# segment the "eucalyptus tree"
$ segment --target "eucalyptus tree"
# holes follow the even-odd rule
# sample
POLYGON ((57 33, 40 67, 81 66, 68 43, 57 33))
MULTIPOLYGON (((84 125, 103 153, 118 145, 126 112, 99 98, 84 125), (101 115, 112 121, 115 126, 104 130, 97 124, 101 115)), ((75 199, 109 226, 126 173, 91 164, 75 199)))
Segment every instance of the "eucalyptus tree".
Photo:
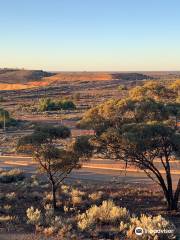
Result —
POLYGON ((138 93, 130 97, 130 94, 138 88, 131 90, 128 98, 121 100, 110 100, 86 112, 82 120, 80 121, 79 126, 91 128, 95 129, 95 134, 93 142, 97 151, 107 157, 122 161, 129 165, 134 165, 144 171, 147 175, 147 176, 160 185, 167 201, 168 208, 171 210, 178 208, 178 202, 180 191, 180 179, 175 189, 173 187, 173 178, 172 174, 171 163, 176 157, 177 162, 180 154, 180 134, 177 125, 179 117, 179 104, 171 102, 171 98, 167 103, 166 91, 165 87, 158 86, 153 84, 145 84, 142 89, 138 89, 138 93), (148 97, 140 95, 148 88, 151 93, 148 97), (157 167, 156 160, 158 160, 161 164, 161 170, 157 167), (171 116, 176 116, 174 121, 171 116))
POLYGON ((76 142, 76 140, 70 145, 59 148, 55 145, 55 140, 60 139, 65 139, 70 137, 71 133, 70 129, 64 126, 59 127, 40 127, 36 128, 34 132, 31 134, 21 138, 17 145, 17 151, 23 151, 27 149, 32 153, 32 156, 38 165, 39 172, 44 173, 46 176, 50 184, 53 198, 53 206, 55 210, 57 207, 57 203, 56 194, 57 190, 62 182, 71 172, 74 169, 80 168, 82 160, 86 159, 90 157, 92 153, 92 148, 88 142, 88 138, 83 137, 83 142, 80 136, 76 142))

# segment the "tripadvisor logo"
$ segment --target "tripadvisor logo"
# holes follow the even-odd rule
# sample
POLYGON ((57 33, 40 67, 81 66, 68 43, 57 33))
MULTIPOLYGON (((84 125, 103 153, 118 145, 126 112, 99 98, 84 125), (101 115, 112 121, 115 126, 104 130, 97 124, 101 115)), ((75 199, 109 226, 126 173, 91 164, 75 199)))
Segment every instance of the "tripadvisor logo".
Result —
POLYGON ((135 233, 136 235, 141 236, 144 232, 144 230, 140 227, 136 227, 135 229, 135 233))
POLYGON ((140 227, 136 227, 135 230, 135 234, 138 236, 142 236, 144 234, 149 234, 147 233, 155 235, 153 234, 169 234, 171 235, 170 237, 169 239, 172 239, 171 236, 173 236, 173 235, 175 231, 175 229, 154 229, 150 230, 144 229, 140 227))

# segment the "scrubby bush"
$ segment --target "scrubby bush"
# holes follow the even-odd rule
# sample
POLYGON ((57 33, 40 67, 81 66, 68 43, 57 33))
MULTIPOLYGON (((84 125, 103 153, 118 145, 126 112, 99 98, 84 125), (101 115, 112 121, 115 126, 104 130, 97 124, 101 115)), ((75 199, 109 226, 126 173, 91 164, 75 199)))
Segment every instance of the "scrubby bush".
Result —
POLYGON ((10 192, 12 193, 7 193, 6 196, 7 199, 10 200, 14 200, 16 197, 16 193, 14 192, 10 192))
POLYGON ((99 207, 95 205, 93 206, 84 213, 79 215, 78 216, 78 227, 82 230, 84 230, 88 228, 94 227, 96 223, 100 222, 103 223, 113 223, 111 224, 117 223, 124 219, 129 218, 129 213, 127 209, 125 208, 119 207, 115 205, 113 201, 109 200, 107 201, 103 201, 102 205, 99 206, 99 207))
POLYGON ((52 193, 48 192, 45 192, 44 194, 44 198, 43 199, 44 203, 47 203, 52 202, 53 198, 53 197, 52 193))
POLYGON ((18 111, 27 112, 33 113, 37 111, 38 110, 36 105, 33 104, 35 103, 30 102, 32 103, 25 103, 17 105, 17 109, 18 111))
POLYGON ((42 210, 36 209, 33 207, 27 209, 26 213, 28 220, 27 222, 30 224, 34 225, 38 231, 42 232, 44 235, 49 236, 57 233, 67 225, 62 221, 61 217, 55 215, 53 207, 49 204, 47 204, 44 209, 45 211, 43 215, 41 211, 42 210))
POLYGON ((79 196, 84 196, 85 194, 85 192, 81 191, 76 188, 74 188, 70 191, 72 192, 70 193, 72 197, 79 196))
POLYGON ((1 208, 2 211, 2 209, 6 212, 10 212, 8 211, 12 209, 12 206, 7 204, 5 205, 1 208))
POLYGON ((120 91, 127 90, 127 87, 124 85, 122 84, 118 86, 118 90, 120 91))
POLYGON ((47 204, 44 206, 45 210, 45 221, 46 225, 50 225, 54 216, 54 210, 52 205, 51 204, 47 204))
POLYGON ((128 239, 135 240, 141 239, 144 240, 157 240, 164 239, 162 240, 171 239, 175 239, 175 226, 170 222, 164 218, 160 215, 156 216, 141 215, 140 217, 134 216, 136 215, 131 216, 126 208, 119 207, 114 204, 112 200, 104 201, 100 206, 94 205, 90 208, 84 213, 77 216, 77 224, 80 230, 88 232, 92 232, 96 226, 96 231, 99 229, 100 232, 103 224, 109 226, 108 229, 113 228, 117 235, 119 239, 130 240, 128 239), (143 233, 140 237, 136 235, 135 230, 138 226, 143 229, 143 233), (119 223, 119 228, 118 226, 119 223))
POLYGON ((68 100, 64 100, 54 101, 49 98, 43 98, 39 100, 39 105, 38 110, 42 112, 47 111, 53 111, 62 110, 60 109, 65 110, 71 110, 76 109, 76 105, 72 102, 74 101, 68 100))
POLYGON ((0 128, 3 128, 5 123, 6 128, 7 127, 12 126, 16 126, 18 125, 18 121, 10 117, 10 115, 8 111, 4 109, 0 108, 0 128))
POLYGON ((5 100, 2 95, 1 97, 0 95, 0 102, 4 102, 5 100))
POLYGON ((0 172, 0 182, 3 183, 8 183, 20 181, 24 179, 25 177, 24 173, 20 169, 4 170, 1 169, 0 172))
POLYGON ((101 191, 97 191, 99 192, 95 192, 91 194, 90 193, 88 197, 90 197, 88 198, 94 201, 96 201, 102 198, 103 192, 101 191))
POLYGON ((72 198, 72 202, 73 206, 80 205, 82 202, 82 197, 80 196, 73 196, 72 198))
POLYGON ((68 100, 61 100, 63 101, 59 101, 58 104, 60 107, 61 105, 61 109, 66 110, 71 110, 76 109, 76 106, 72 101, 68 100))
POLYGON ((13 221, 15 217, 14 216, 6 215, 0 215, 0 223, 7 222, 12 222, 13 221))
POLYGON ((34 225, 39 225, 41 223, 42 217, 41 211, 37 209, 34 209, 34 207, 30 207, 32 208, 28 208, 26 212, 27 217, 28 219, 28 223, 34 225))
POLYGON ((68 185, 66 185, 62 184, 60 188, 61 188, 61 191, 65 194, 67 194, 69 192, 70 188, 68 185))
POLYGON ((9 120, 10 117, 9 112, 1 108, 0 109, 0 121, 2 121, 7 120, 5 121, 9 120))
POLYGON ((151 240, 156 239, 164 239, 162 240, 169 239, 174 239, 175 229, 174 225, 165 219, 160 215, 154 217, 152 216, 142 215, 139 217, 132 217, 127 221, 122 221, 120 224, 120 232, 122 232, 125 238, 130 239, 137 240, 139 239, 135 232, 136 227, 141 227, 143 230, 143 235, 142 233, 141 239, 146 240, 146 239, 151 240))
POLYGON ((71 196, 71 198, 73 206, 78 205, 82 203, 83 199, 82 199, 85 194, 85 193, 77 189, 75 189, 73 188, 70 194, 71 196))
POLYGON ((80 100, 81 96, 82 95, 78 92, 73 95, 73 99, 77 101, 80 100))
POLYGON ((43 98, 39 100, 39 106, 38 110, 42 112, 47 111, 59 110, 60 109, 55 102, 54 103, 51 99, 47 98, 43 98))

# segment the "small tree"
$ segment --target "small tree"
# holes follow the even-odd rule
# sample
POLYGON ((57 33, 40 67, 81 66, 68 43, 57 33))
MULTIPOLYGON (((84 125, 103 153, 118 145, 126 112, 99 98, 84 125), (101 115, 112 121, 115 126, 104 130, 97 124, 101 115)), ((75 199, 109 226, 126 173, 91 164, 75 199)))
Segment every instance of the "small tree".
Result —
POLYGON ((53 141, 57 139, 65 139, 70 137, 71 133, 68 127, 63 126, 57 127, 44 126, 42 127, 37 127, 34 132, 30 135, 25 136, 19 139, 17 146, 18 151, 30 151, 32 154, 34 159, 38 164, 39 168, 42 172, 46 173, 49 181, 51 183, 53 199, 53 205, 56 210, 56 198, 55 194, 58 186, 60 182, 64 179, 65 175, 69 173, 72 166, 75 166, 75 155, 72 159, 72 164, 68 159, 68 154, 71 155, 71 152, 64 152, 55 147, 53 141), (67 161, 65 162, 66 157, 67 161))
POLYGON ((45 173, 51 185, 53 200, 53 206, 55 210, 57 207, 56 192, 60 184, 74 168, 76 168, 80 167, 79 161, 79 157, 74 153, 72 151, 68 151, 56 148, 53 144, 43 144, 38 150, 33 153, 33 157, 34 159, 38 164, 40 172, 45 173))
POLYGON ((83 143, 86 148, 82 148, 82 141, 81 137, 77 138, 71 146, 67 146, 66 149, 60 149, 55 146, 54 140, 59 139, 65 139, 70 137, 71 133, 69 129, 65 126, 57 127, 51 127, 48 126, 44 127, 37 127, 33 134, 24 137, 19 140, 17 147, 18 151, 30 150, 32 153, 33 159, 38 163, 38 167, 41 173, 45 173, 51 186, 53 199, 53 205, 54 209, 57 209, 56 192, 61 182, 70 174, 72 170, 81 166, 79 162, 90 157, 92 152, 92 147, 88 142, 89 138, 83 136, 83 143))

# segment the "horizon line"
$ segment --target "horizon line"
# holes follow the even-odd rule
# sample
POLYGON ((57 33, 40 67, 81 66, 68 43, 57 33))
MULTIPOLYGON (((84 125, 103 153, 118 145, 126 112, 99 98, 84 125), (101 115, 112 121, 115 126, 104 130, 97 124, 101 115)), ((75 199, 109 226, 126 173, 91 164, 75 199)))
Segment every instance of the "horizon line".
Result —
POLYGON ((13 70, 23 70, 34 71, 38 71, 55 72, 180 72, 180 68, 179 70, 160 70, 162 69, 158 70, 137 70, 139 69, 135 70, 62 70, 64 69, 60 70, 56 70, 43 68, 27 68, 19 67, 21 68, 17 67, 0 67, 0 70, 6 69, 13 70))

